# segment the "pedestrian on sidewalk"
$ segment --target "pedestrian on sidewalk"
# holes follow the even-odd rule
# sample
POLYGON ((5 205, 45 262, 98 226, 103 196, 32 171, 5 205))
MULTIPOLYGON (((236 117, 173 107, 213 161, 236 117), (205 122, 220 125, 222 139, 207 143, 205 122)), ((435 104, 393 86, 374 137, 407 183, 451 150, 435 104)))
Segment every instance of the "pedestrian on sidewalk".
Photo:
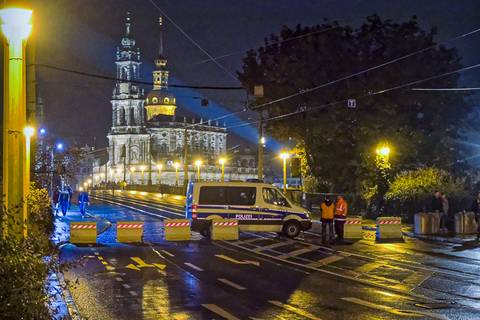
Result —
POLYGON ((445 194, 443 192, 441 196, 442 209, 442 213, 440 217, 440 231, 445 233, 449 231, 448 230, 446 224, 448 216, 449 208, 449 202, 445 194))
POLYGON ((82 217, 82 219, 85 215, 87 205, 89 205, 89 195, 87 191, 83 191, 83 190, 81 187, 80 190, 78 197, 78 203, 82 217))
POLYGON ((441 232, 441 224, 443 213, 442 195, 440 191, 436 191, 434 195, 434 197, 431 204, 431 208, 430 209, 432 213, 436 213, 439 217, 439 225, 437 225, 437 226, 441 232))
POLYGON ((71 205, 73 193, 73 190, 69 184, 67 184, 66 187, 66 191, 67 191, 69 195, 69 199, 68 210, 72 209, 71 208, 71 205))
POLYGON ((471 207, 471 211, 474 212, 477 225, 477 241, 480 240, 480 192, 478 192, 477 195, 476 199, 473 202, 471 207))
POLYGON ((337 236, 337 239, 341 242, 343 242, 344 238, 344 226, 346 219, 348 211, 348 206, 346 201, 343 196, 339 195, 336 202, 335 209, 334 224, 335 228, 335 232, 337 236))
POLYGON ((70 199, 68 191, 64 190, 63 190, 61 191, 60 191, 58 200, 63 216, 65 216, 68 210, 70 199))
POLYGON ((58 205, 60 190, 58 186, 57 186, 53 192, 52 199, 54 208, 55 216, 58 212, 58 205))
POLYGON ((321 205, 321 211, 322 233, 322 243, 325 244, 327 237, 327 226, 328 228, 328 241, 330 244, 333 242, 334 236, 333 223, 335 206, 329 195, 326 195, 324 200, 321 205))

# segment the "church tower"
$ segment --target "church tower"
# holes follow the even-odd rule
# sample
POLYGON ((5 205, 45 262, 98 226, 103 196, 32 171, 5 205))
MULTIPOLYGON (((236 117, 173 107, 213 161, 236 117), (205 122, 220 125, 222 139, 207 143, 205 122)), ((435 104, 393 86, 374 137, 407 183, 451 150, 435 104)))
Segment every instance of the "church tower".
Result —
POLYGON ((141 60, 140 51, 131 35, 131 22, 130 13, 127 12, 125 24, 125 33, 121 41, 121 46, 117 47, 115 64, 117 81, 114 88, 111 101, 112 109, 112 126, 108 135, 109 145, 109 163, 111 167, 120 170, 117 166, 122 165, 144 163, 148 161, 149 149, 149 136, 147 132, 145 117, 144 100, 144 92, 137 82, 140 78, 140 72, 141 60))
POLYGON ((170 93, 168 89, 168 82, 169 72, 167 68, 167 60, 164 55, 163 48, 163 20, 161 16, 159 19, 160 33, 159 53, 156 59, 154 60, 155 64, 155 69, 152 73, 153 77, 153 89, 147 96, 145 102, 145 108, 147 112, 147 120, 150 120, 159 115, 171 116, 175 115, 176 105, 176 100, 173 94, 170 93))

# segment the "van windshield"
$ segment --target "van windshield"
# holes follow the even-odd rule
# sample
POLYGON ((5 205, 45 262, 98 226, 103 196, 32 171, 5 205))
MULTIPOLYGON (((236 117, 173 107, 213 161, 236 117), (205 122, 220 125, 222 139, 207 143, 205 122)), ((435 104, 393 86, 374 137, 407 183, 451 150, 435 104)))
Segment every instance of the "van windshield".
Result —
POLYGON ((270 204, 287 207, 290 207, 290 205, 284 196, 277 190, 273 188, 263 188, 263 198, 265 202, 270 204))
POLYGON ((256 187, 243 187, 213 186, 200 186, 199 203, 201 205, 241 205, 250 206, 255 205, 256 199, 256 187))

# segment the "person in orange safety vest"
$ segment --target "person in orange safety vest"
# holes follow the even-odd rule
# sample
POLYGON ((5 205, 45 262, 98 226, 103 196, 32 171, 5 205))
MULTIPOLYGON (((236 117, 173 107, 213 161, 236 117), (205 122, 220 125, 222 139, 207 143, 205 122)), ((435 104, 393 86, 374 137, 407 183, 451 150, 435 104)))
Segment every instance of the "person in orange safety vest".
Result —
POLYGON ((348 211, 348 206, 346 201, 343 196, 339 195, 337 198, 335 209, 335 215, 334 220, 335 232, 337 236, 337 238, 341 241, 343 241, 344 237, 344 226, 346 219, 348 211))
POLYGON ((325 200, 321 204, 321 218, 322 226, 321 224, 322 230, 322 243, 326 243, 327 230, 328 226, 328 239, 330 244, 334 239, 333 225, 334 217, 334 212, 335 206, 329 195, 325 195, 325 200))

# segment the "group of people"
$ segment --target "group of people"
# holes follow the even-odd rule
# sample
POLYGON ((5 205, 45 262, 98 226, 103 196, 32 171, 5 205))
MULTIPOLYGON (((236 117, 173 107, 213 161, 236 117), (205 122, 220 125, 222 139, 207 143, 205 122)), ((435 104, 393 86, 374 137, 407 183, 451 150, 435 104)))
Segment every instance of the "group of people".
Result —
MULTIPOLYGON (((65 217, 68 211, 71 207, 72 198, 73 194, 73 189, 69 186, 71 185, 67 185, 62 188, 58 186, 55 189, 53 193, 52 198, 55 215, 56 216, 60 210, 65 217)), ((78 195, 78 205, 81 214, 83 218, 85 215, 87 205, 89 205, 89 197, 88 192, 80 188, 78 195)))
POLYGON ((322 243, 327 244, 332 244, 335 240, 335 234, 338 241, 344 241, 344 226, 346 219, 348 211, 348 206, 346 201, 342 195, 337 195, 335 203, 330 196, 326 194, 325 198, 320 207, 321 211, 322 233, 322 243), (327 239, 327 229, 328 231, 328 242, 327 239))

